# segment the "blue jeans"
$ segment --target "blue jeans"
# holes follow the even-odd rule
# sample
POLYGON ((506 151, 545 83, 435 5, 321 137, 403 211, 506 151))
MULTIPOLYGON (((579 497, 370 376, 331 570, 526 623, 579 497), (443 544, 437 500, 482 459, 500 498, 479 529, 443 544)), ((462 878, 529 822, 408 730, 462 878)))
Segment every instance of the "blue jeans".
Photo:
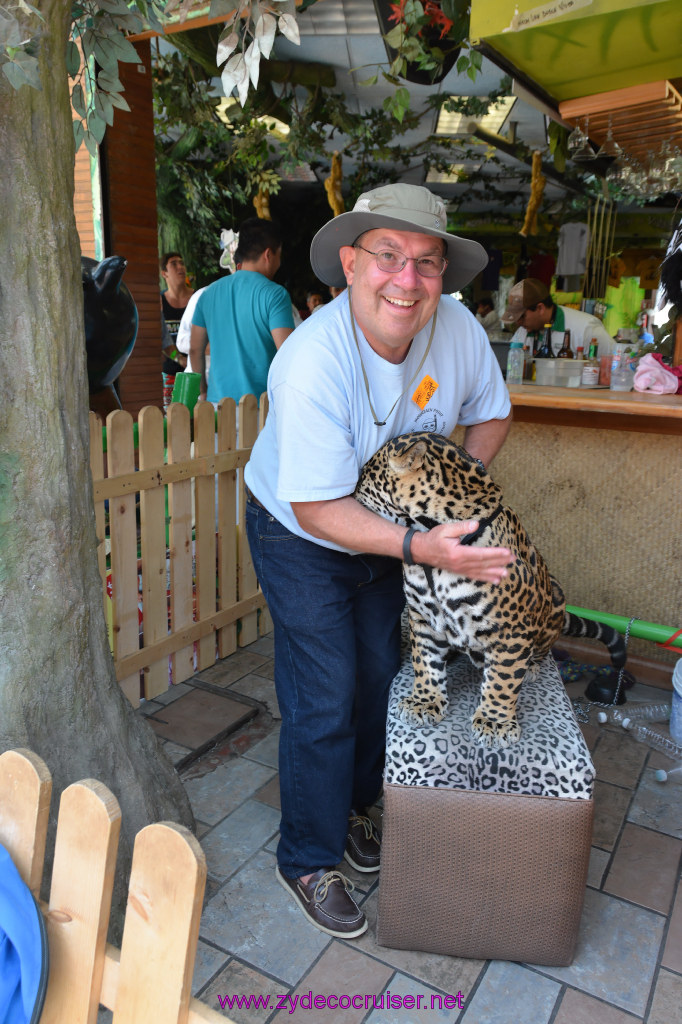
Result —
POLYGON ((349 810, 373 804, 382 785, 388 691, 400 664, 400 620, 404 603, 401 563, 395 559, 373 555, 352 555, 335 551, 294 535, 249 497, 246 508, 246 528, 254 564, 274 625, 276 690, 282 718, 279 757, 282 817, 278 859, 280 870, 290 878, 337 865, 343 857, 349 810))

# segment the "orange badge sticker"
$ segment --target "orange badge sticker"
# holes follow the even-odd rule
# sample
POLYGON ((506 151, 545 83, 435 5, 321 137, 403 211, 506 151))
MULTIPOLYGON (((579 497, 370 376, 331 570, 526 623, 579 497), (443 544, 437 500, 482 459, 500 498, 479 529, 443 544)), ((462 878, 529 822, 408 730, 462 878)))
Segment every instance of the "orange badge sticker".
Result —
POLYGON ((429 375, 425 375, 412 395, 412 399, 422 411, 426 406, 439 386, 429 375))

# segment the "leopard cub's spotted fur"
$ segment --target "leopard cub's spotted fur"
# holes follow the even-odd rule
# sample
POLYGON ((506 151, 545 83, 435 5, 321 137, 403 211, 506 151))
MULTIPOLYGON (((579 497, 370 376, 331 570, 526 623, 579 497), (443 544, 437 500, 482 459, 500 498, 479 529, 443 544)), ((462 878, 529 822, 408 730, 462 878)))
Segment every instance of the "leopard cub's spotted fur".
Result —
POLYGON ((446 662, 450 649, 465 650, 472 662, 483 669, 481 700, 472 720, 473 731, 486 746, 506 747, 521 737, 516 712, 517 698, 525 675, 545 657, 561 633, 599 637, 609 646, 614 664, 623 665, 626 656, 621 636, 611 629, 566 613, 563 591, 530 540, 517 515, 502 503, 502 492, 486 471, 463 449, 439 434, 415 433, 400 436, 384 445, 364 466, 354 497, 361 503, 387 519, 426 530, 442 522, 478 519, 479 530, 460 539, 460 543, 510 548, 515 560, 501 584, 472 581, 444 570, 418 565, 404 565, 404 583, 410 626, 414 680, 413 693, 402 702, 402 714, 410 721, 425 724, 441 721, 447 702, 446 662))

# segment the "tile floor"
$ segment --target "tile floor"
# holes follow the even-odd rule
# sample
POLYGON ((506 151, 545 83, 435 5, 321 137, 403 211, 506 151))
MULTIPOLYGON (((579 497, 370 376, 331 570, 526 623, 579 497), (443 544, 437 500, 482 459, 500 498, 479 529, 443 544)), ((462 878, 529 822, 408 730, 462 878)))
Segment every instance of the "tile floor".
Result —
MULTIPOLYGON (((378 876, 361 876, 345 865, 370 924, 363 937, 344 943, 310 927, 274 877, 279 815, 277 756, 279 713, 273 683, 272 639, 265 637, 140 708, 166 746, 186 785, 209 870, 194 981, 194 994, 238 1024, 263 1024, 288 1020, 348 1024, 583 1024, 682 1024, 682 781, 655 782, 655 767, 669 767, 671 763, 618 728, 598 726, 594 707, 583 729, 597 769, 593 846, 577 954, 570 968, 554 968, 522 963, 471 960, 379 947, 375 940, 378 876), (308 1006, 309 995, 376 995, 376 1002, 336 1009, 308 1006), (389 994, 422 998, 423 1009, 386 1009, 389 994), (254 996, 250 1006, 227 1002, 229 998, 254 996)), ((670 699, 669 693, 637 685, 627 699, 670 699)), ((568 685, 570 696, 582 696, 584 681, 568 685)))

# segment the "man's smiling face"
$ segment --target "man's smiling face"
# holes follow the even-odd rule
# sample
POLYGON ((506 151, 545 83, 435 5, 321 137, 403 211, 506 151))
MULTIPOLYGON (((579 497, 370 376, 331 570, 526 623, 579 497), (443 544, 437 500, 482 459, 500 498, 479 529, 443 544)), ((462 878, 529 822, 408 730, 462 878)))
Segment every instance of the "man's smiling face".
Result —
POLYGON ((414 259, 427 256, 444 256, 444 245, 441 239, 425 234, 381 228, 366 232, 356 240, 363 248, 344 246, 340 248, 340 258, 348 284, 352 286, 352 309, 358 324, 369 344, 381 356, 391 362, 401 362, 405 357, 415 334, 428 323, 435 311, 442 293, 442 277, 423 277, 418 273, 414 259), (379 270, 376 258, 364 249, 376 252, 388 250, 411 258, 397 274, 379 270))

